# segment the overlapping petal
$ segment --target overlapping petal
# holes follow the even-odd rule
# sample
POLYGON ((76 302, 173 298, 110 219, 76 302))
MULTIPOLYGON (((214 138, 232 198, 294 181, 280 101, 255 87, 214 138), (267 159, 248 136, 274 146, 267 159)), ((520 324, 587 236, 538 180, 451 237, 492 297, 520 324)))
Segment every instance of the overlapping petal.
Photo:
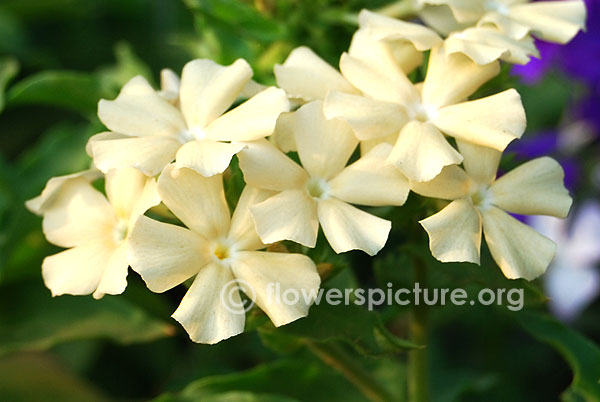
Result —
POLYGON ((409 194, 409 183, 406 177, 397 169, 385 161, 393 148, 388 144, 380 144, 358 160, 347 167, 329 182, 330 189, 329 194, 336 198, 354 204, 373 206, 403 205, 409 194))
POLYGON ((321 101, 314 101, 303 106, 294 113, 294 128, 295 142, 302 165, 311 176, 327 180, 341 171, 358 145, 358 141, 349 125, 340 119, 327 120, 323 113, 323 105, 321 101))
POLYGON ((424 123, 417 121, 412 121, 403 128, 389 157, 388 161, 393 164, 407 177, 413 181, 423 182, 431 180, 439 174, 445 166, 457 164, 462 161, 462 157, 448 142, 437 128, 432 123, 424 123))
POLYGON ((229 230, 230 218, 230 212, 224 195, 222 177, 218 176, 207 178, 189 169, 175 169, 174 165, 169 165, 163 172, 158 180, 158 191, 163 202, 188 228, 209 239, 226 236, 229 230))
POLYGON ((98 107, 98 115, 103 124, 112 131, 135 137, 152 136, 162 136, 175 137, 186 128, 185 122, 181 113, 178 109, 160 96, 143 77, 137 76, 130 80, 122 89, 118 97, 114 101, 100 100, 98 107))
POLYGON ((229 66, 222 66, 210 60, 204 59, 198 59, 185 64, 182 74, 180 92, 180 99, 181 109, 187 123, 187 127, 191 129, 196 127, 203 128, 225 112, 235 100, 250 80, 252 75, 252 69, 245 60, 239 59, 229 66))
POLYGON ((254 301, 269 317, 275 326, 285 325, 307 315, 309 308, 318 292, 320 281, 314 262, 308 257, 300 254, 273 253, 250 251, 240 252, 231 266, 236 279, 241 279, 241 287, 248 296, 255 295, 254 301), (299 296, 297 301, 293 303, 294 294, 299 296), (247 291, 244 286, 251 286, 247 291), (288 293, 292 293, 291 298, 288 293))
POLYGON ((142 215, 137 221, 133 228, 129 239, 128 260, 133 270, 140 274, 149 289, 155 292, 163 292, 180 284, 199 272, 201 268, 210 261, 206 240, 192 231, 182 227, 156 221, 142 215))
POLYGON ((387 241, 388 235, 391 229, 391 222, 370 214, 335 198, 330 198, 318 201, 318 217, 324 233, 330 245, 336 253, 340 253, 352 250, 361 250, 372 256, 378 253, 383 247, 387 241))
POLYGON ((256 229, 262 241, 267 244, 283 240, 290 240, 309 247, 314 247, 316 243, 318 228, 317 206, 315 201, 310 197, 304 189, 298 190, 286 190, 266 200, 251 207, 251 211, 256 225, 256 229))
POLYGON ((305 101, 320 100, 324 99, 329 91, 336 91, 348 93, 357 93, 358 91, 334 68, 318 56, 309 48, 303 46, 295 49, 291 52, 285 62, 281 65, 275 65, 274 71, 278 86, 284 89, 290 97, 302 99, 305 101))

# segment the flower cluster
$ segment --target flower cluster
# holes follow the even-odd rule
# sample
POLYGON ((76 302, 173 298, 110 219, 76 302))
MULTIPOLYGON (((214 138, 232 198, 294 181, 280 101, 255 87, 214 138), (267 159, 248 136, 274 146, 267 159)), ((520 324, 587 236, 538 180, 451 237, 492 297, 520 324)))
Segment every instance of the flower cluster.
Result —
MULTIPOLYGON (((97 114, 109 131, 92 136, 86 148, 95 166, 89 171, 51 179, 40 196, 26 203, 30 210, 43 216, 43 231, 50 242, 69 249, 44 259, 42 270, 44 281, 53 294, 120 294, 125 290, 128 265, 141 276, 151 291, 164 292, 191 279, 188 291, 173 315, 196 342, 215 343, 244 331, 244 311, 232 311, 218 295, 232 280, 240 279, 240 287, 279 327, 307 315, 310 304, 303 300, 293 305, 267 302, 266 283, 277 282, 282 288, 315 293, 321 283, 315 264, 307 255, 271 252, 266 245, 286 240, 314 248, 320 227, 335 253, 358 249, 375 256, 387 242, 392 223, 356 206, 403 206, 410 192, 450 202, 440 212, 419 222, 429 235, 431 252, 438 260, 479 262, 482 231, 495 260, 507 278, 533 279, 544 273, 554 255, 556 244, 512 217, 509 213, 566 217, 571 204, 560 166, 550 158, 538 158, 498 178, 496 173, 503 149, 525 131, 526 120, 519 94, 513 89, 474 99, 476 90, 499 73, 499 61, 519 58, 513 50, 500 52, 452 34, 445 40, 427 27, 364 11, 349 50, 341 56, 339 72, 306 47, 297 48, 274 71, 278 87, 264 87, 252 81, 252 68, 243 59, 225 67, 208 60, 194 60, 185 65, 180 78, 170 70, 163 70, 161 90, 155 90, 142 76, 130 79, 115 100, 100 100, 97 114), (225 197, 224 175, 236 154, 246 184, 232 215, 225 197), (425 50, 430 53, 424 82, 413 83, 407 75, 423 63, 425 50), (105 179, 106 197, 91 184, 102 175, 105 179), (148 217, 145 213, 162 202, 165 207, 148 217)), ((558 41, 567 41, 581 27, 579 1, 569 1, 560 6, 509 1, 464 2, 430 0, 422 9, 424 21, 430 7, 449 7, 457 24, 477 24, 460 35, 478 35, 485 42, 495 38, 516 47, 528 41, 530 31, 558 41)), ((232 299, 241 301, 237 288, 232 299)))

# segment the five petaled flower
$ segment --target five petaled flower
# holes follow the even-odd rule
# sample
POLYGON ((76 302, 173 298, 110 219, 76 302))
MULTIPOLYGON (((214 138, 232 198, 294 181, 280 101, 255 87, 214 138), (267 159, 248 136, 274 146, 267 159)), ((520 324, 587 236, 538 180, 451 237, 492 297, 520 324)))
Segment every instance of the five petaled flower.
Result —
POLYGON ((315 296, 320 284, 320 279, 314 263, 306 255, 255 251, 265 247, 256 233, 249 209, 252 205, 265 199, 273 193, 246 186, 231 217, 225 198, 221 174, 208 178, 184 167, 175 175, 175 165, 168 165, 158 179, 158 191, 164 203, 188 228, 157 221, 144 216, 140 218, 132 230, 129 253, 131 267, 141 275, 150 290, 157 292, 164 292, 195 276, 193 282, 173 316, 186 330, 195 342, 212 344, 243 332, 245 319, 237 286, 233 280, 240 280, 239 286, 270 318, 277 327, 307 315, 312 299, 300 297, 297 303, 287 303, 285 299, 270 297, 269 283, 278 283, 282 293, 289 289, 294 289, 310 298, 315 296))

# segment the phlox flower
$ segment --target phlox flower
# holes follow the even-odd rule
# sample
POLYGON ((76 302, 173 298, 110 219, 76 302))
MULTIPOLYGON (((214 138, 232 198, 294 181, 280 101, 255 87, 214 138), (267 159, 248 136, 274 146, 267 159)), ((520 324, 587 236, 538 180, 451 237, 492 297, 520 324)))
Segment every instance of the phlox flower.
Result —
POLYGON ((122 89, 118 97, 114 101, 100 100, 98 107, 98 117, 111 132, 93 136, 88 145, 88 150, 98 168, 104 172, 116 167, 131 166, 150 176, 156 175, 169 163, 175 159, 177 168, 188 167, 208 177, 223 172, 228 166, 233 155, 240 151, 243 146, 237 141, 253 141, 272 134, 278 114, 289 109, 289 103, 283 90, 272 87, 265 89, 233 109, 227 111, 250 82, 252 71, 248 63, 241 59, 226 67, 209 60, 200 59, 189 62, 184 67, 180 83, 174 73, 166 71, 163 75, 163 90, 159 92, 153 89, 143 77, 138 76, 129 81, 122 89), (173 97, 177 92, 178 100, 173 97))
POLYGON ((513 140, 520 137, 524 131, 526 123, 525 113, 518 93, 513 89, 475 100, 467 100, 480 86, 500 72, 498 62, 480 66, 462 54, 448 54, 443 47, 436 47, 431 50, 426 78, 423 83, 414 85, 396 65, 387 64, 385 59, 369 60, 359 59, 347 54, 342 55, 339 69, 348 80, 365 95, 357 95, 333 91, 329 92, 324 104, 324 111, 327 118, 339 118, 348 122, 361 141, 389 142, 395 145, 388 158, 405 176, 414 181, 427 181, 433 179, 446 166, 461 163, 462 155, 449 144, 444 135, 501 151, 513 140))
POLYGON ((321 101, 314 101, 303 106, 294 113, 290 124, 302 168, 268 141, 250 143, 238 156, 245 181, 252 186, 277 192, 277 194, 251 207, 257 231, 263 242, 270 243, 282 240, 291 240, 309 247, 315 247, 320 224, 329 243, 337 253, 358 249, 374 255, 385 245, 392 223, 354 207, 349 203, 369 206, 402 205, 405 201, 409 191, 407 179, 396 169, 385 161, 391 150, 390 144, 382 144, 350 165, 346 166, 358 143, 350 127, 344 122, 337 119, 327 120, 323 114, 321 101))
MULTIPOLYGON (((502 59, 511 63, 524 64, 528 62, 530 55, 539 56, 531 35, 547 41, 564 44, 570 41, 585 25, 586 10, 584 0, 550 1, 530 2, 526 0, 424 0, 420 3, 449 6, 456 23, 447 22, 447 26, 455 26, 451 30, 445 45, 450 52, 459 51, 467 55, 480 64, 484 64, 496 59, 502 59)), ((446 19, 451 19, 450 15, 446 14, 446 19)))
POLYGON ((531 216, 527 221, 532 227, 557 243, 557 249, 556 256, 544 277, 545 287, 549 300, 550 310, 559 318, 565 321, 571 321, 577 317, 583 309, 595 299, 600 292, 600 273, 596 266, 600 259, 600 249, 598 245, 600 241, 600 206, 597 202, 589 201, 580 206, 570 221, 561 220, 553 217, 541 216, 531 216))
POLYGON ((547 215, 562 218, 567 216, 572 200, 563 184, 563 171, 556 161, 548 157, 537 158, 522 165, 497 179, 496 174, 501 152, 459 141, 458 146, 464 158, 463 169, 457 166, 446 167, 439 176, 427 183, 411 183, 411 189, 418 194, 451 201, 444 209, 420 222, 429 235, 431 251, 434 257, 443 262, 458 262, 465 261, 479 264, 482 230, 492 256, 508 279, 524 278, 530 281, 543 274, 555 255, 556 243, 511 216, 506 212, 529 215, 547 215))
POLYGON ((187 227, 183 227, 157 221, 146 217, 141 217, 132 230, 129 254, 132 268, 141 275, 151 291, 164 292, 194 277, 191 285, 173 316, 185 329, 193 341, 212 344, 243 332, 245 319, 238 287, 233 281, 240 280, 240 287, 270 318, 277 327, 307 315, 311 301, 301 296, 296 304, 286 303, 284 298, 269 297, 269 284, 278 283, 282 293, 289 289, 308 295, 315 295, 321 282, 315 265, 307 256, 298 254, 276 253, 255 251, 265 247, 256 233, 249 210, 250 206, 267 198, 271 192, 248 187, 244 189, 232 217, 226 204, 221 174, 207 178, 192 170, 183 168, 175 175, 175 165, 168 165, 158 179, 158 190, 163 202, 187 227))
POLYGON ((106 175, 106 191, 108 199, 90 184, 89 172, 76 177, 51 178, 41 196, 28 202, 27 206, 33 211, 43 213, 43 232, 50 243, 69 249, 45 258, 42 264, 42 274, 45 285, 51 290, 53 296, 65 294, 82 295, 93 293, 94 298, 99 298, 106 294, 121 294, 127 286, 126 278, 128 267, 126 252, 130 231, 137 218, 150 208, 160 203, 154 179, 148 178, 136 169, 130 168, 110 170, 106 175), (60 188, 55 185, 62 181, 60 188))

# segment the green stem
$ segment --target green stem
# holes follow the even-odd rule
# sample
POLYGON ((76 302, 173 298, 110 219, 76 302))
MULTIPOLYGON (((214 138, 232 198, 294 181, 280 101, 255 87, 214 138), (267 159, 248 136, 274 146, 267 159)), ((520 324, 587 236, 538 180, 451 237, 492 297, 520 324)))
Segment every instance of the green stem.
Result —
POLYGON ((391 17, 401 19, 415 15, 416 9, 414 0, 401 0, 373 11, 377 13, 385 15, 391 17))
MULTIPOLYGON (((427 402, 430 400, 429 391, 427 348, 420 348, 409 352, 408 365, 408 382, 409 402, 427 402)), ((423 302, 422 296, 420 304, 413 307, 412 315, 410 325, 411 338, 414 343, 425 346, 428 341, 427 306, 423 302)), ((415 280, 420 286, 423 290, 427 285, 427 275, 426 266, 420 258, 416 256, 415 261, 415 280)))
POLYGON ((318 343, 305 339, 305 343, 309 349, 325 363, 340 372, 353 384, 371 401, 376 402, 390 402, 395 400, 377 381, 372 375, 355 361, 343 348, 336 344, 331 344, 318 343))

